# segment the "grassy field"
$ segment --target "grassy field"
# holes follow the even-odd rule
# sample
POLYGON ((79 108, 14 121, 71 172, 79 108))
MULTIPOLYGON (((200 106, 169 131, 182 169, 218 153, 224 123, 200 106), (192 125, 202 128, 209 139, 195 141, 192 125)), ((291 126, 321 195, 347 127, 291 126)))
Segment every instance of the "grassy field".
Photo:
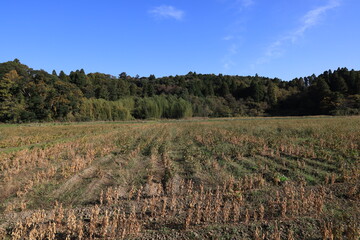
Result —
POLYGON ((250 118, 228 119, 194 119, 178 121, 118 122, 0 125, 0 239, 213 239, 360 239, 360 117, 310 117, 306 118, 250 118))

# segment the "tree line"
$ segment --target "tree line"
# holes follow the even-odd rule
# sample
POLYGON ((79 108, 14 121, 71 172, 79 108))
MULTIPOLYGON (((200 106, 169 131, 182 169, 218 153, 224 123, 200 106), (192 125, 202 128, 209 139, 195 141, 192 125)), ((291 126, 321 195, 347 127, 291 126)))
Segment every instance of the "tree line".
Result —
POLYGON ((116 76, 100 73, 87 73, 82 69, 74 71, 67 75, 62 71, 49 73, 43 70, 35 70, 23 64, 16 58, 14 61, 5 62, 0 64, 0 122, 66 121, 126 120, 135 119, 206 117, 261 116, 298 115, 351 115, 360 113, 360 71, 350 70, 346 68, 339 68, 335 71, 329 70, 317 76, 313 75, 305 77, 296 78, 290 81, 283 81, 277 78, 270 78, 258 76, 238 76, 207 74, 198 74, 194 72, 179 76, 170 76, 157 78, 153 75, 146 77, 130 76, 123 72, 116 76))

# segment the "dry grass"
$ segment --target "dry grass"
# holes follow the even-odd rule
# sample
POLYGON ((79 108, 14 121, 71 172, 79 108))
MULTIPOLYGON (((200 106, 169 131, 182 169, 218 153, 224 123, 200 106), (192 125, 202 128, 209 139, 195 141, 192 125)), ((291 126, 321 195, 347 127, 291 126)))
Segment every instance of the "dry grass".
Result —
POLYGON ((3 148, 0 154, 0 235, 10 239, 90 239, 151 238, 165 236, 169 238, 190 238, 195 233, 200 238, 212 238, 207 234, 215 232, 224 238, 261 239, 357 239, 359 232, 360 209, 358 203, 360 199, 360 118, 356 117, 340 118, 321 118, 247 119, 207 121, 176 121, 144 123, 111 123, 2 126, 0 144, 3 148), (218 229, 222 226, 238 230, 234 233, 218 229))

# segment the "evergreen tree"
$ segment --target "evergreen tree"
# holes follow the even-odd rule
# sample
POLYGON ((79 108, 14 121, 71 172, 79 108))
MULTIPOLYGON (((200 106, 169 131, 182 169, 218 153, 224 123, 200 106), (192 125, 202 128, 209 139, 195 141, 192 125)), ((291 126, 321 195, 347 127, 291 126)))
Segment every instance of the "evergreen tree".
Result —
POLYGON ((334 91, 342 93, 346 93, 348 89, 347 85, 343 77, 341 76, 336 76, 338 77, 333 77, 335 78, 331 80, 331 86, 332 86, 331 90, 334 91))
POLYGON ((134 83, 130 84, 129 90, 129 94, 132 96, 137 96, 137 88, 136 84, 132 84, 134 83))
POLYGON ((229 94, 230 94, 229 86, 224 80, 221 85, 219 93, 221 94, 219 95, 223 97, 225 96, 229 94))
POLYGON ((83 69, 72 72, 71 72, 69 76, 70 80, 70 82, 74 84, 79 87, 84 94, 86 94, 86 89, 87 87, 90 83, 88 78, 86 74, 85 73, 84 69, 83 69))
POLYGON ((155 91, 154 84, 150 83, 148 83, 146 89, 145 88, 146 93, 146 97, 147 96, 151 97, 155 95, 155 91))
POLYGON ((267 102, 272 106, 276 105, 277 103, 277 90, 275 84, 274 84, 270 81, 268 85, 267 92, 267 102))
POLYGON ((255 102, 259 102, 263 100, 265 92, 263 86, 260 85, 258 81, 255 80, 251 82, 250 89, 250 95, 254 100, 255 102))
POLYGON ((245 77, 237 76, 206 74, 199 74, 192 72, 182 76, 172 76, 157 78, 153 75, 133 78, 124 72, 117 77, 101 73, 91 73, 86 75, 83 69, 71 72, 69 76, 60 70, 59 75, 54 71, 50 74, 42 70, 36 71, 16 60, 0 64, 0 121, 35 121, 72 119, 87 120, 115 120, 132 118, 130 114, 137 118, 179 118, 189 116, 199 116, 220 117, 244 115, 261 115, 265 112, 272 114, 308 114, 359 114, 360 72, 344 68, 340 68, 333 72, 329 70, 318 76, 313 75, 305 78, 297 78, 289 82, 257 76, 249 76, 245 77))
POLYGON ((121 72, 123 73, 119 74, 119 78, 125 80, 127 77, 127 73, 125 72, 121 72))
POLYGON ((63 81, 68 81, 68 76, 62 71, 60 71, 59 75, 59 79, 63 81))
POLYGON ((318 93, 318 95, 320 99, 325 97, 329 95, 331 91, 329 86, 325 80, 326 79, 324 79, 320 77, 319 79, 318 77, 318 80, 316 84, 316 89, 318 93))
POLYGON ((156 78, 154 74, 151 74, 148 79, 149 79, 150 82, 154 81, 156 78))

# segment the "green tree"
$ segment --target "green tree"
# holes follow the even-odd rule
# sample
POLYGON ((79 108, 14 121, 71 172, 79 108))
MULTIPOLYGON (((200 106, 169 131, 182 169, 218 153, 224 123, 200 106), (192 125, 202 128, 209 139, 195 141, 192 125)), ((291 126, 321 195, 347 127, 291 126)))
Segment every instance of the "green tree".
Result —
POLYGON ((155 95, 155 91, 154 84, 150 82, 149 84, 148 82, 146 89, 145 88, 146 94, 147 96, 151 97, 155 95))
POLYGON ((227 82, 223 81, 219 90, 220 95, 219 93, 219 95, 223 97, 229 94, 230 94, 229 84, 228 86, 227 82))
POLYGON ((336 92, 345 93, 347 92, 348 88, 346 83, 343 77, 341 76, 336 76, 335 78, 331 80, 331 90, 336 92))
POLYGON ((88 77, 83 69, 72 72, 71 72, 69 76, 70 80, 70 82, 74 84, 78 87, 79 87, 81 91, 82 91, 85 96, 89 93, 86 92, 89 90, 89 85, 91 84, 88 77))
POLYGON ((19 113, 15 110, 16 106, 16 103, 14 98, 11 92, 11 88, 12 89, 16 83, 16 82, 20 77, 17 72, 16 70, 11 70, 9 73, 5 74, 1 80, 0 81, 0 121, 7 121, 14 120, 15 116, 19 113))
POLYGON ((318 78, 318 81, 317 81, 315 89, 317 90, 318 95, 319 99, 323 99, 323 98, 328 96, 331 92, 330 88, 326 81, 322 78, 318 78))
POLYGON ((274 84, 270 81, 267 88, 267 102, 271 105, 273 106, 277 104, 277 88, 275 84, 274 84))
POLYGON ((250 96, 255 100, 253 101, 258 102, 262 101, 265 95, 264 87, 261 85, 260 84, 258 81, 255 80, 251 82, 250 89, 250 96))
POLYGON ((150 82, 155 80, 156 78, 154 74, 151 74, 148 79, 149 79, 150 82))
POLYGON ((35 71, 31 74, 33 75, 32 80, 27 83, 25 91, 28 97, 27 100, 27 104, 26 109, 34 114, 37 120, 46 121, 51 120, 53 118, 51 109, 52 99, 55 95, 55 91, 56 91, 50 81, 50 75, 44 71, 35 71))
POLYGON ((178 100, 174 102, 173 103, 171 107, 171 117, 174 118, 180 118, 191 117, 192 115, 192 107, 190 103, 185 100, 181 98, 180 99, 176 99, 178 100))
POLYGON ((65 82, 58 80, 54 84, 54 88, 53 95, 50 99, 51 107, 52 112, 55 119, 65 119, 70 118, 79 111, 79 108, 81 103, 81 99, 83 95, 81 91, 74 85, 68 82, 65 82))
POLYGON ((63 81, 68 81, 69 80, 67 75, 62 71, 60 71, 59 75, 59 79, 63 81))
POLYGON ((119 78, 125 80, 127 77, 127 73, 125 72, 121 72, 123 73, 119 74, 119 78))

